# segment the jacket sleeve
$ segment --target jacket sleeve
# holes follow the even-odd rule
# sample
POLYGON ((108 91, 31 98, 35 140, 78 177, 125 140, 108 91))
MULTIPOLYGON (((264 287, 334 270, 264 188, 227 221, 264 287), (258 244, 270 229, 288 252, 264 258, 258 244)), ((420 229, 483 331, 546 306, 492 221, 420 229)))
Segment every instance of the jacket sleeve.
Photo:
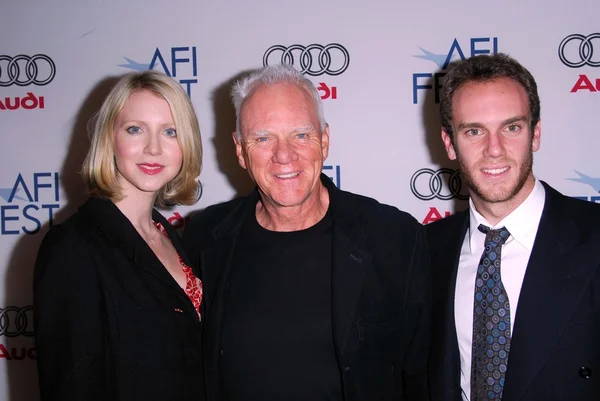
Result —
POLYGON ((67 233, 60 225, 51 229, 43 241, 37 257, 34 274, 34 286, 35 334, 41 401, 100 400, 108 400, 112 398, 108 392, 108 353, 106 337, 106 316, 103 295, 96 267, 93 250, 73 232, 67 233))
POLYGON ((419 225, 416 233, 410 268, 409 281, 407 285, 407 298, 406 321, 411 330, 408 334, 408 349, 403 361, 402 376, 404 393, 402 399, 409 401, 418 400, 428 400, 427 366, 430 335, 431 300, 432 296, 430 251, 426 241, 424 227, 419 225))

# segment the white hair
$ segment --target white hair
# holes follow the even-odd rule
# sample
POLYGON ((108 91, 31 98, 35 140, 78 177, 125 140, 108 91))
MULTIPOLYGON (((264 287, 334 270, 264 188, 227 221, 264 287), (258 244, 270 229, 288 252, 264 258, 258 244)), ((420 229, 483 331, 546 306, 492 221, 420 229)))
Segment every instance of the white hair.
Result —
POLYGON ((233 85, 231 93, 232 99, 236 114, 236 134, 238 139, 242 140, 241 127, 241 110, 244 103, 261 85, 287 84, 292 84, 300 86, 308 92, 313 99, 319 123, 319 127, 321 132, 325 131, 326 123, 324 116, 322 100, 318 92, 313 83, 293 67, 287 64, 279 64, 265 67, 264 67, 253 72, 249 75, 239 80, 233 85))

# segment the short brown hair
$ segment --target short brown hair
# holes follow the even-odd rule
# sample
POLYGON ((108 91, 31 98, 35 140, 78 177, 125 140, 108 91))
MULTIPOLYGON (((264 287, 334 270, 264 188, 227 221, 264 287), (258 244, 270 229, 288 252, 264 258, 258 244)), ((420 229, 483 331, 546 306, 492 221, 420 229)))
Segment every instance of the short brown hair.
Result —
POLYGON ((452 63, 449 70, 443 78, 443 84, 440 96, 440 111, 442 127, 453 141, 454 135, 452 125, 452 115, 453 97, 457 90, 466 84, 472 82, 487 82, 502 78, 509 78, 520 84, 524 89, 528 96, 531 119, 531 132, 540 119, 540 102, 535 80, 529 71, 513 58, 503 53, 499 53, 492 55, 482 55, 474 56, 465 60, 452 63))

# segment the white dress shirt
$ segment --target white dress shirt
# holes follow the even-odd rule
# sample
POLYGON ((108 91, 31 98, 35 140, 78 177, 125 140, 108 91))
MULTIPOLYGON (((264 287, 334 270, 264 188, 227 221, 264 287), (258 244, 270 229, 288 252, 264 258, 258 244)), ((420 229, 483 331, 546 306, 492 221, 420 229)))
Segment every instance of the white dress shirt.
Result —
POLYGON ((545 201, 545 190, 540 181, 536 179, 533 190, 523 203, 497 224, 493 226, 477 211, 470 200, 470 226, 465 236, 461 250, 455 292, 455 320, 461 365, 461 381, 462 397, 464 401, 470 401, 470 391, 473 325, 474 292, 477 268, 484 249, 485 234, 478 230, 478 225, 483 224, 493 229, 504 227, 508 229, 510 236, 502 248, 501 263, 501 278, 510 302, 511 330, 512 334, 521 287, 536 235, 545 201))

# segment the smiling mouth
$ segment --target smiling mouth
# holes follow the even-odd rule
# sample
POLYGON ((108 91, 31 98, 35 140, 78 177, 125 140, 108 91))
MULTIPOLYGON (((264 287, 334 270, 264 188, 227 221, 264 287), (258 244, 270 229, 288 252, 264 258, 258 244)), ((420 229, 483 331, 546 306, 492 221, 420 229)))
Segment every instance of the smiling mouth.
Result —
POLYGON ((289 178, 293 178, 297 177, 300 173, 301 172, 292 172, 294 173, 281 174, 277 174, 276 177, 278 178, 285 179, 289 178))
POLYGON ((163 168, 164 170, 164 166, 159 164, 153 163, 143 163, 141 164, 137 164, 141 171, 149 175, 153 175, 158 173, 162 171, 163 168))
POLYGON ((510 168, 508 167, 502 167, 504 168, 490 169, 482 169, 482 170, 485 174, 492 175, 497 175, 501 174, 505 172, 510 168))

